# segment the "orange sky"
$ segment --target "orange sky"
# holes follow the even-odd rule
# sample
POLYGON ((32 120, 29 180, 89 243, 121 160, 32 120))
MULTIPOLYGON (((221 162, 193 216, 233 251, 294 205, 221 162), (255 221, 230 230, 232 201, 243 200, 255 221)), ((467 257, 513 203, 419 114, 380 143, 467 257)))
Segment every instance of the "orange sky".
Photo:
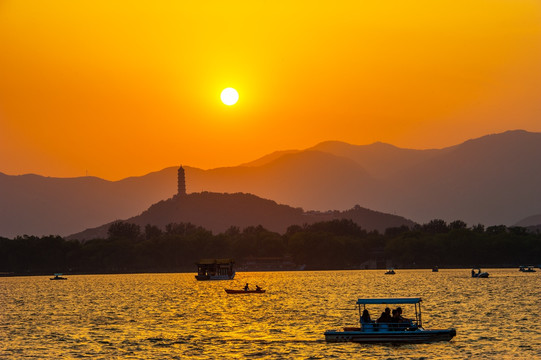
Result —
POLYGON ((277 150, 306 148, 326 140, 342 140, 356 145, 381 141, 409 148, 440 148, 490 133, 514 129, 541 131, 541 2, 537 0, 406 0, 304 1, 152 1, 148 2, 96 0, 81 1, 1 0, 0 11, 0 171, 11 175, 29 173, 64 177, 92 175, 114 180, 181 164, 205 168, 236 165, 277 150), (228 86, 239 90, 240 101, 231 108, 220 103, 220 91, 228 86))

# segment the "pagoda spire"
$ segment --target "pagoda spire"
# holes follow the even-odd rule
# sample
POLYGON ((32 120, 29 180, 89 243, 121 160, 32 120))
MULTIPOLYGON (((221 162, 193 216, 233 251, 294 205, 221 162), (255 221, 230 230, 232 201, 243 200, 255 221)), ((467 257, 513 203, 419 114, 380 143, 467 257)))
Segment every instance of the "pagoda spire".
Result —
POLYGON ((178 170, 178 193, 176 193, 180 196, 182 196, 186 195, 186 191, 185 174, 184 168, 181 165, 178 170))

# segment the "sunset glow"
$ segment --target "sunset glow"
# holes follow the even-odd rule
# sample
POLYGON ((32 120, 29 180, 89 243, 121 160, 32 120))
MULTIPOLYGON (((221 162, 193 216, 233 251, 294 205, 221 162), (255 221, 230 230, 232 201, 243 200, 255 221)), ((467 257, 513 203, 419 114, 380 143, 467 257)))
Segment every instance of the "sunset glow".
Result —
POLYGON ((541 2, 534 0, 445 0, 320 2, 181 2, 165 3, 121 1, 26 1, 4 0, 0 6, 0 171, 11 175, 33 173, 50 176, 83 176, 87 174, 113 180, 158 170, 181 163, 202 168, 237 165, 278 150, 305 149, 325 140, 338 140, 360 145, 380 141, 408 148, 441 148, 483 135, 514 129, 541 131, 541 66, 541 2), (216 96, 233 83, 242 100, 233 107, 223 105, 216 96))
POLYGON ((239 94, 238 93, 235 89, 231 88, 227 88, 223 90, 221 94, 221 98, 222 102, 226 105, 232 105, 236 104, 239 98, 239 94))

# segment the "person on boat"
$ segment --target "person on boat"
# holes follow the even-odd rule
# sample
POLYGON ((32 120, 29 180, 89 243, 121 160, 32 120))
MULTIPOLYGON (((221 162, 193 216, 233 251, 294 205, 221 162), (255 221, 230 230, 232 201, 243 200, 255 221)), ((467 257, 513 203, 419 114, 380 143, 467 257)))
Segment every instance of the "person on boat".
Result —
POLYGON ((397 310, 395 309, 392 310, 392 315, 391 322, 394 323, 398 323, 400 322, 400 318, 397 310))
POLYGON ((402 324, 400 326, 401 328, 405 328, 412 327, 413 325, 413 323, 411 319, 409 319, 402 317, 402 309, 401 307, 397 307, 396 311, 397 315, 398 323, 402 324))
POLYGON ((247 282, 244 287, 244 291, 248 291, 249 289, 249 285, 247 282))
POLYGON ((256 291, 261 291, 262 290, 261 287, 260 288, 257 284, 256 287, 256 291))
POLYGON ((399 319, 398 314, 396 309, 393 309, 391 318, 389 322, 391 323, 390 326, 389 324, 390 330, 397 330, 399 326, 398 323, 399 323, 399 319))
POLYGON ((372 321, 370 317, 369 313, 367 309, 364 309, 361 318, 361 322, 364 323, 372 323, 372 321))
POLYGON ((402 309, 401 307, 397 307, 396 312, 397 318, 399 323, 400 322, 404 322, 405 319, 402 316, 402 309))
POLYGON ((391 322, 392 319, 391 314, 391 309, 388 307, 386 307, 384 311, 381 315, 377 320, 378 323, 387 323, 391 322))
POLYGON ((471 271, 472 277, 475 277, 475 271, 473 268, 471 271))

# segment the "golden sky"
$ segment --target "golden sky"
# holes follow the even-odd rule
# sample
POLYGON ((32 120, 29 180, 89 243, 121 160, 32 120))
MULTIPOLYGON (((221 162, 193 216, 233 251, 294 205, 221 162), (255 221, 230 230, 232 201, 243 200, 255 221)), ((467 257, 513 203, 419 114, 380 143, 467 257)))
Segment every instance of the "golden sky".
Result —
POLYGON ((327 140, 339 140, 358 145, 381 141, 408 148, 442 148, 472 138, 513 129, 541 132, 541 0, 436 0, 274 1, 222 1, 0 0, 0 171, 12 175, 28 173, 65 177, 91 175, 114 180, 181 164, 203 168, 237 165, 277 150, 306 148, 327 140), (241 97, 236 105, 226 106, 220 102, 220 91, 228 86, 237 89, 241 97))

